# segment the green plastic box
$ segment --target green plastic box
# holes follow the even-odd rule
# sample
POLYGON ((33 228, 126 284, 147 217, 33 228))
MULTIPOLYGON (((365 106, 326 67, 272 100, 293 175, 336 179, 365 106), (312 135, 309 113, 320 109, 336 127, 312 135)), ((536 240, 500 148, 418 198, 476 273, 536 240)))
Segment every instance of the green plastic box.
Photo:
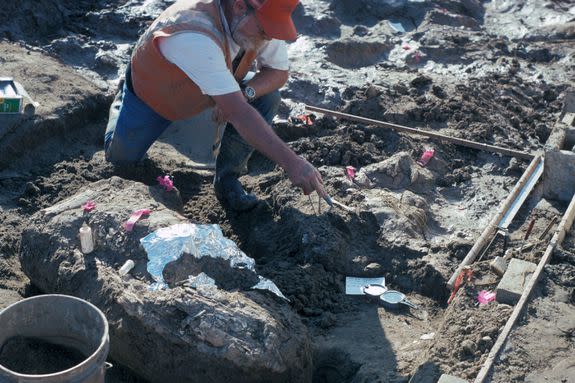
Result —
POLYGON ((4 77, 0 77, 0 114, 17 114, 22 113, 23 107, 23 96, 19 93, 15 84, 12 78, 4 77))

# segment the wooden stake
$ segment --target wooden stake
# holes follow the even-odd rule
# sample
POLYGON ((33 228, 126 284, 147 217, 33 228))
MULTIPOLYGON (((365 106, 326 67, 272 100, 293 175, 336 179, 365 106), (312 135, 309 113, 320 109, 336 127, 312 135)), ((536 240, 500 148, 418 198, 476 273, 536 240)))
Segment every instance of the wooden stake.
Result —
POLYGON ((534 155, 526 152, 495 146, 458 138, 448 136, 437 133, 426 131, 416 128, 411 128, 396 124, 376 120, 339 112, 332 111, 327 109, 306 105, 306 110, 320 113, 340 118, 356 121, 370 125, 375 125, 396 130, 396 131, 410 133, 435 138, 440 140, 457 144, 463 146, 470 147, 475 149, 507 155, 513 157, 530 160, 534 158, 534 155))
POLYGON ((533 159, 528 167, 507 198, 502 204, 497 212, 486 227, 479 238, 448 281, 448 287, 452 289, 456 278, 464 267, 474 262, 477 256, 489 239, 494 233, 497 228, 500 221, 505 215, 533 173, 541 160, 541 156, 538 156, 533 159))

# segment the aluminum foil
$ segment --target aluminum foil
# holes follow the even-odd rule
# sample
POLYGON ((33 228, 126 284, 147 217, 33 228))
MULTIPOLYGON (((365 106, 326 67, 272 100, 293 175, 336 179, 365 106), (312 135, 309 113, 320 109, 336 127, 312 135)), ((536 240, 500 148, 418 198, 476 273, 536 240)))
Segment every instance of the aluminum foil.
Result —
POLYGON ((199 287, 200 286, 212 286, 217 287, 215 280, 206 274, 202 272, 196 276, 189 276, 188 278, 187 285, 195 289, 199 287))
MULTIPOLYGON (((155 282, 150 286, 151 290, 164 289, 168 287, 163 277, 163 270, 168 263, 178 260, 182 254, 187 253, 199 259, 203 257, 220 258, 229 262, 232 269, 244 272, 248 270, 255 273, 255 261, 240 250, 234 242, 224 236, 219 225, 214 224, 206 225, 187 223, 182 223, 159 229, 143 238, 140 241, 148 256, 147 270, 155 282)), ((260 281, 251 289, 267 290, 283 299, 287 299, 273 282, 258 275, 260 281)), ((196 276, 190 274, 188 281, 196 287, 201 285, 210 286, 217 286, 217 282, 207 274, 201 273, 196 276)))

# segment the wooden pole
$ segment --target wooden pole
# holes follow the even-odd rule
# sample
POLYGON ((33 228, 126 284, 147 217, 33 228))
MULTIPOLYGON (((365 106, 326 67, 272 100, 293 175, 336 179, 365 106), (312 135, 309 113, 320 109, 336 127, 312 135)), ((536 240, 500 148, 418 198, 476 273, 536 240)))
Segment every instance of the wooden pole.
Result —
POLYGON ((575 194, 558 228, 546 250, 533 275, 526 286, 521 296, 505 326, 491 350, 483 366, 475 380, 475 383, 483 383, 487 377, 500 351, 531 294, 533 288, 538 281, 541 273, 551 257, 556 246, 560 244, 571 227, 575 216, 575 194))
POLYGON ((464 139, 457 138, 415 128, 411 128, 400 125, 362 117, 308 105, 305 105, 306 110, 320 113, 344 119, 346 119, 363 123, 370 125, 375 125, 395 130, 401 132, 416 134, 433 138, 484 151, 498 153, 518 158, 530 160, 534 158, 534 155, 526 152, 495 146, 476 142, 464 139))
POLYGON ((452 290, 455 280, 464 267, 470 264, 474 261, 481 250, 496 230, 500 221, 505 215, 537 167, 541 160, 541 156, 539 155, 534 158, 502 205, 500 206, 498 211, 488 224, 479 238, 455 271, 446 285, 452 290))

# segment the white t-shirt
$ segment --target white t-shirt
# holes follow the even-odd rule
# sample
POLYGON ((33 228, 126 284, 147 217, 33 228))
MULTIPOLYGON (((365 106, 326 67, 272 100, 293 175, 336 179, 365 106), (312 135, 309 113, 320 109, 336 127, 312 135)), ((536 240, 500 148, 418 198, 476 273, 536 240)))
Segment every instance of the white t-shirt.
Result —
MULTIPOLYGON (((217 44, 210 38, 204 34, 193 32, 181 32, 159 40, 159 48, 163 56, 178 67, 191 78, 204 94, 214 96, 232 93, 241 90, 227 66, 224 54, 217 44)), ((289 65, 286 42, 281 40, 270 40, 258 53, 257 62, 259 67, 267 67, 280 70, 289 70, 289 65)), ((228 34, 228 39, 231 57, 235 57, 241 49, 228 34)))

